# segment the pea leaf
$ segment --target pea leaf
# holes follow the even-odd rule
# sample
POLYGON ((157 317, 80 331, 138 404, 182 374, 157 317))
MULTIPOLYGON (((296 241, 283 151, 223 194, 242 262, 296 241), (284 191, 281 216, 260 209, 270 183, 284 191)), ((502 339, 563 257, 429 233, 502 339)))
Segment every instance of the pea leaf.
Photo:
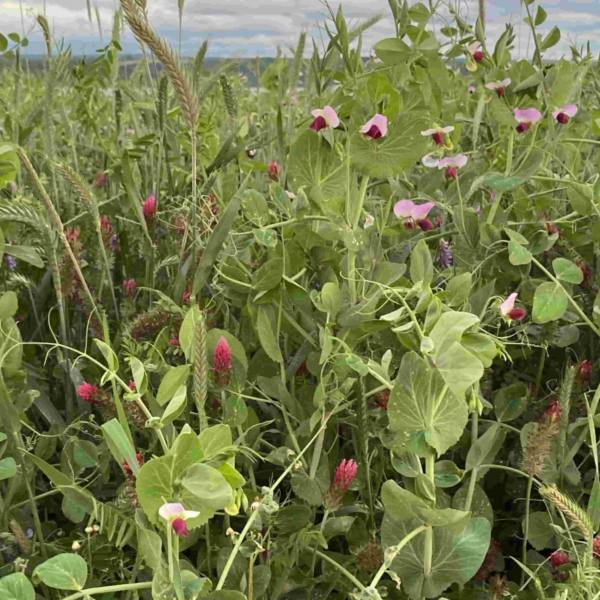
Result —
POLYGON ((573 284, 580 284, 583 280, 583 272, 576 264, 569 260, 564 258, 557 258, 553 260, 552 264, 556 277, 561 281, 573 284))
POLYGON ((19 572, 5 576, 0 579, 0 597, 4 600, 35 600, 35 591, 31 583, 23 573, 19 572))
POLYGON ((542 324, 557 320, 563 316, 567 309, 568 305, 568 296, 562 287, 552 282, 545 282, 538 286, 534 295, 532 313, 532 318, 535 323, 542 324))
POLYGON ((79 554, 67 553, 63 553, 55 556, 38 565, 33 572, 34 579, 41 581, 49 587, 62 590, 82 590, 87 579, 88 573, 88 569, 86 561, 79 554))

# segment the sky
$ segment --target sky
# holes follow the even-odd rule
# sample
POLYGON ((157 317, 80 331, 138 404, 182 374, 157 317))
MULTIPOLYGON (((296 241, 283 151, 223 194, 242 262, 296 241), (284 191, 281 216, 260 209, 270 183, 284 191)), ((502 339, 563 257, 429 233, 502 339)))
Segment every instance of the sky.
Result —
MULTIPOLYGON (((285 52, 295 45, 299 34, 304 31, 319 42, 325 39, 322 24, 329 14, 323 0, 185 0, 181 50, 184 55, 193 55, 206 38, 209 42, 209 55, 235 58, 276 55, 278 48, 285 52)), ((92 54, 110 41, 113 15, 119 0, 0 0, 0 32, 6 34, 14 31, 28 35, 30 43, 27 53, 44 54, 44 43, 34 20, 37 14, 45 14, 55 38, 71 46, 74 54, 92 54), (92 23, 88 15, 88 2, 92 9, 92 23)), ((542 4, 548 14, 548 19, 540 29, 547 32, 554 25, 561 27, 562 41, 546 56, 553 58, 569 54, 569 44, 582 45, 589 39, 596 52, 600 52, 600 0, 545 0, 542 4)), ((487 0, 487 34, 493 41, 503 30, 507 22, 513 23, 517 36, 517 55, 526 56, 532 49, 528 27, 523 24, 524 13, 519 0, 487 0)), ((349 21, 354 24, 374 15, 382 15, 382 19, 365 34, 364 45, 367 49, 380 39, 392 35, 393 27, 387 0, 329 0, 333 9, 341 4, 349 21)), ((179 42, 178 0, 147 0, 150 22, 177 49, 179 42)), ((458 5, 461 15, 473 22, 477 15, 477 0, 441 0, 442 4, 458 5)), ((126 30, 122 42, 124 52, 137 54, 140 50, 130 33, 126 30)))

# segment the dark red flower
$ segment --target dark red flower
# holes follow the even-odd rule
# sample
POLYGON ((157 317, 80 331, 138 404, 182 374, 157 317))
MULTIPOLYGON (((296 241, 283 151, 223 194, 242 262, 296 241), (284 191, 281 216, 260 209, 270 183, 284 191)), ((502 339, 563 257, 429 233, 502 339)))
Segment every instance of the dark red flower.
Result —
POLYGON ((514 307, 507 315, 510 319, 516 321, 520 321, 524 319, 526 315, 526 311, 524 308, 520 307, 514 307))
POLYGON ((562 550, 556 550, 550 554, 549 559, 550 564, 553 568, 557 568, 570 562, 570 558, 568 553, 562 550))
POLYGON ((172 521, 171 525, 173 530, 175 534, 181 537, 187 537, 189 534, 185 520, 181 518, 177 518, 172 521))
POLYGON ((280 173, 281 169, 279 165, 276 161, 271 161, 268 165, 268 173, 269 177, 273 180, 278 180, 280 173))
POLYGON ((79 398, 86 402, 91 403, 95 403, 97 400, 97 396, 99 391, 98 387, 89 383, 85 382, 77 386, 76 392, 79 398))
POLYGON ((591 376, 593 366, 592 361, 585 359, 576 364, 577 374, 577 382, 584 384, 589 383, 591 376))

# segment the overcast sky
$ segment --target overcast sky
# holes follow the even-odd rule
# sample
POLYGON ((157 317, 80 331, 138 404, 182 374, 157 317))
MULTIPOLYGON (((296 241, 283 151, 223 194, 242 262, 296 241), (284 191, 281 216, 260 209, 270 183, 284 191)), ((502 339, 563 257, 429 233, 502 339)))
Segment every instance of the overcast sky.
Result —
MULTIPOLYGON (((185 0, 184 12, 182 52, 192 56, 205 38, 209 39, 209 55, 234 57, 273 56, 279 47, 284 51, 294 45, 299 33, 304 30, 317 39, 323 39, 321 24, 328 14, 323 0, 185 0)), ((7 33, 14 31, 27 33, 31 42, 29 53, 43 53, 43 44, 34 20, 35 15, 45 12, 56 39, 63 39, 72 47, 74 54, 91 53, 109 42, 113 12, 119 0, 88 0, 92 7, 93 23, 88 19, 87 0, 0 0, 0 32, 7 33), (100 19, 100 28, 96 18, 96 9, 100 19)), ((595 50, 600 51, 600 0, 545 0, 541 3, 550 15, 541 30, 548 30, 554 25, 558 25, 563 33, 561 42, 552 52, 553 58, 567 52, 570 44, 582 44, 590 39, 595 50)), ((528 28, 522 24, 523 14, 519 0, 487 0, 488 34, 493 39, 503 30, 505 22, 512 22, 518 35, 517 45, 522 55, 531 49, 528 28)), ((365 38, 365 46, 393 33, 387 0, 333 0, 329 3, 335 8, 341 3, 348 18, 353 22, 378 14, 384 15, 381 21, 371 29, 365 38)), ((175 47, 178 43, 178 23, 177 0, 147 0, 151 22, 175 47)), ((476 16, 476 0, 446 0, 458 4, 463 15, 473 21, 476 16)), ((128 31, 123 39, 124 51, 138 53, 137 45, 128 31)))

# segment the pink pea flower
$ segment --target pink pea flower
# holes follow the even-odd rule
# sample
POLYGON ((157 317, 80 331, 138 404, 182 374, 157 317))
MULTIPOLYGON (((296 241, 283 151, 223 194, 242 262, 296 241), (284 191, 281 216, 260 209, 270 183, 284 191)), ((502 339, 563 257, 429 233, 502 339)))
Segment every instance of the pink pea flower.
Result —
POLYGON ((570 558, 568 553, 562 550, 556 550, 550 554, 549 558, 549 562, 553 568, 557 568, 570 562, 570 558))
POLYGON ((468 89, 468 93, 472 95, 473 94, 476 92, 476 86, 472 84, 470 84, 467 89, 468 89))
POLYGON ((92 404, 96 402, 98 391, 99 393, 99 388, 96 386, 86 382, 80 384, 76 389, 77 396, 84 401, 92 404))
POLYGON ((431 202, 420 204, 415 204, 410 200, 404 199, 397 202, 394 206, 394 214, 399 218, 404 219, 404 226, 408 229, 414 229, 415 226, 419 226, 424 232, 433 229, 433 225, 427 217, 430 211, 435 205, 431 202))
POLYGON ((386 116, 377 113, 360 128, 360 132, 366 136, 376 140, 384 137, 387 135, 388 127, 388 120, 386 116))
POLYGON ((147 223, 148 222, 153 220, 157 212, 157 201, 155 195, 151 193, 144 201, 142 207, 144 217, 147 223))
POLYGON ((519 133, 523 133, 529 130, 532 125, 539 121, 542 117, 541 112, 534 108, 520 109, 515 108, 513 111, 515 118, 518 123, 515 130, 519 133))
POLYGON ((516 292, 513 292, 501 303, 500 308, 500 312, 502 316, 508 318, 509 320, 520 321, 525 317, 526 313, 525 308, 515 307, 515 305, 518 295, 516 292))
POLYGON ((197 511, 187 511, 181 503, 164 503, 159 509, 159 516, 169 524, 177 536, 186 537, 189 533, 186 523, 187 520, 195 518, 201 514, 197 511))
POLYGON ((315 109, 310 112, 314 118, 309 128, 317 132, 318 132, 324 129, 335 128, 339 126, 340 122, 339 118, 335 110, 330 106, 328 105, 321 109, 315 109))
POLYGON ((485 88, 490 90, 495 91, 498 97, 504 97, 505 93, 505 89, 509 86, 511 82, 511 78, 506 78, 500 81, 496 81, 485 84, 485 88))
POLYGON ((426 137, 431 136, 436 145, 440 146, 444 145, 444 139, 446 135, 454 131, 454 126, 447 126, 445 127, 436 127, 421 131, 421 135, 426 137))
POLYGON ((127 297, 132 298, 135 296, 137 289, 137 282, 132 278, 123 280, 122 287, 124 293, 127 297))
POLYGON ((555 110, 552 114, 553 118, 560 124, 564 124, 568 123, 570 119, 576 115, 578 111, 578 107, 574 104, 567 104, 555 110))
POLYGON ((456 178, 459 169, 466 165, 468 161, 468 157, 464 154, 460 154, 453 156, 448 156, 443 158, 438 161, 437 166, 438 169, 445 169, 445 175, 446 179, 452 179, 456 178))
POLYGON ((468 51, 472 57, 475 62, 480 62, 484 59, 485 55, 482 49, 482 45, 479 41, 475 41, 468 46, 468 51))
POLYGON ((279 164, 275 161, 270 161, 267 168, 268 174, 270 178, 271 179, 275 181, 278 180, 280 173, 281 169, 279 164))
POLYGON ((217 382, 221 387, 228 383, 231 370, 232 370, 232 353, 229 344, 224 336, 221 336, 218 341, 215 348, 213 358, 213 368, 217 382))
POLYGON ((344 459, 339 464, 335 472, 325 499, 325 503, 328 508, 333 509, 339 507, 345 493, 352 483, 357 473, 358 465, 354 459, 344 459))

